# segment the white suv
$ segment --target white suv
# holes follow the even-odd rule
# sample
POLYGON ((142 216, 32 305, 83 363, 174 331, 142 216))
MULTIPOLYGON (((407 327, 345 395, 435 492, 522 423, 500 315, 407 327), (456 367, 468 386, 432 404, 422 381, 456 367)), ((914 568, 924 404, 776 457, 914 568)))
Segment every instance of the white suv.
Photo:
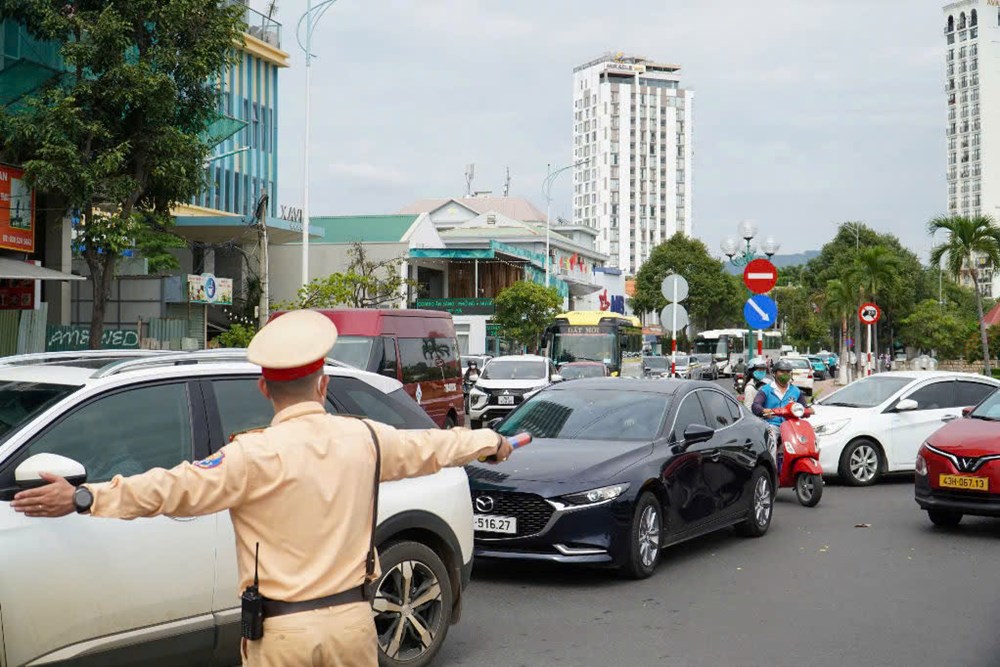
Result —
POLYGON ((482 369, 479 379, 469 393, 470 406, 468 411, 471 428, 480 428, 485 422, 504 417, 528 397, 553 382, 562 380, 551 360, 537 355, 512 355, 491 359, 482 369))
MULTIPOLYGON (((256 389, 259 368, 246 362, 242 351, 226 350, 195 353, 61 353, 0 358, 0 551, 6 576, 0 577, 0 666, 56 664, 229 665, 239 664, 239 615, 234 531, 227 512, 190 519, 159 517, 126 522, 73 515, 55 520, 31 519, 13 511, 8 503, 40 456, 62 455, 84 466, 89 482, 205 458, 228 442, 230 434, 269 424, 273 410, 256 389)), ((373 605, 383 665, 426 665, 440 648, 450 624, 458 621, 462 591, 471 574, 473 539, 471 500, 466 473, 455 467, 431 476, 382 484, 376 539, 383 573, 373 605), (438 597, 414 610, 397 605, 405 590, 439 590, 438 597)), ((436 427, 395 380, 350 368, 328 365, 329 389, 327 408, 332 412, 361 415, 402 429, 436 427)))

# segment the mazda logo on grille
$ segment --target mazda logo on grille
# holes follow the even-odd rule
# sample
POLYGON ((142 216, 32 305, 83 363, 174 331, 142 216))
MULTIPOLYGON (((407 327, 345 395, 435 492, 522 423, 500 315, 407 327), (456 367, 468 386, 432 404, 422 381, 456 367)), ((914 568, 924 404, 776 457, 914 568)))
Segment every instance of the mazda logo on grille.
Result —
POLYGON ((493 498, 486 496, 478 496, 475 500, 475 506, 477 511, 482 512, 489 512, 493 510, 495 504, 493 498))

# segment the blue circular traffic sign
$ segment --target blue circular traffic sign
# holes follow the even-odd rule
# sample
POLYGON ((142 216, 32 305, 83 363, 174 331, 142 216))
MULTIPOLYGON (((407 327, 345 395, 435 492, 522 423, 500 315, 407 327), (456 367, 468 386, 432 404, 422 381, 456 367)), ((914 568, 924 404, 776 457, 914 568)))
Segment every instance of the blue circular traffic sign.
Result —
POLYGON ((776 324, 778 311, 776 301, 765 295, 753 295, 747 301, 743 309, 745 321, 751 329, 766 329, 771 328, 776 324))

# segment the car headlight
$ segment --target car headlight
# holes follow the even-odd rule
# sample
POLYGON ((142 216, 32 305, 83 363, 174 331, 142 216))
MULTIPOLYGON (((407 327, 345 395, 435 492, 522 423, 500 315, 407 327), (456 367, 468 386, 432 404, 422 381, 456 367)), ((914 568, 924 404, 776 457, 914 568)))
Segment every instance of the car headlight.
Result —
POLYGON ((834 434, 842 430, 852 420, 848 419, 841 419, 843 420, 838 420, 819 425, 815 427, 815 433, 817 436, 830 435, 834 434))
POLYGON ((922 476, 926 476, 928 472, 927 464, 922 452, 917 455, 915 465, 915 470, 916 474, 922 476))
POLYGON ((486 401, 488 395, 474 386, 469 393, 471 401, 475 406, 486 401))
POLYGON ((626 483, 598 488, 588 491, 563 496, 562 499, 569 503, 576 505, 583 505, 600 503, 615 499, 627 491, 630 485, 626 483))

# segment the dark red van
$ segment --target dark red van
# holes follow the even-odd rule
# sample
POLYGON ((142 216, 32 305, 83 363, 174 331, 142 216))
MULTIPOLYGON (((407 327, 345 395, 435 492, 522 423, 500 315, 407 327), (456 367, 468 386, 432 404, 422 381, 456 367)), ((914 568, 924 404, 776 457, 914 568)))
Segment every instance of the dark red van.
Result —
POLYGON ((317 310, 330 318, 338 328, 338 339, 330 355, 337 360, 355 367, 396 379, 403 383, 405 389, 440 427, 447 428, 464 424, 465 419, 460 354, 453 322, 450 313, 430 310, 354 309, 317 310))

